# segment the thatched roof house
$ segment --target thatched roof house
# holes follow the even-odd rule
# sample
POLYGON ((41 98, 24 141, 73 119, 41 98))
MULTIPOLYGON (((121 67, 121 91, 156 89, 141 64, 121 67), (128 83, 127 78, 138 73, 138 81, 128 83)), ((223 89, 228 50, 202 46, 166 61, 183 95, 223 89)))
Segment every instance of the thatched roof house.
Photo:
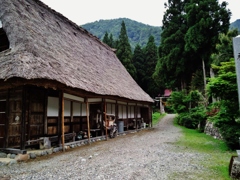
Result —
POLYGON ((112 49, 103 43, 84 29, 78 26, 57 12, 53 10, 38 0, 20 0, 16 1, 0 0, 0 18, 3 28, 7 35, 10 45, 10 50, 0 53, 0 79, 6 82, 12 78, 17 77, 31 80, 40 79, 55 80, 67 86, 80 89, 97 94, 117 96, 135 100, 152 102, 152 100, 137 84, 132 78, 117 58, 112 49))
MULTIPOLYGON (((18 90, 21 97, 19 112, 22 118, 21 127, 24 127, 25 122, 31 123, 28 119, 31 115, 26 116, 25 112, 32 112, 23 104, 33 102, 27 98, 33 97, 34 100, 40 102, 34 93, 37 89, 30 89, 33 87, 55 90, 59 92, 67 93, 84 99, 94 97, 106 99, 106 98, 116 101, 123 101, 127 103, 139 104, 150 107, 153 101, 151 97, 142 90, 132 78, 118 59, 112 49, 103 43, 97 38, 62 15, 50 8, 39 0, 18 0, 16 1, 0 0, 0 103, 0 109, 8 109, 2 110, 4 118, 0 119, 0 130, 5 128, 5 134, 0 134, 0 146, 10 146, 10 140, 1 140, 5 136, 10 137, 6 128, 11 126, 11 111, 13 119, 16 115, 12 109, 11 101, 18 102, 15 97, 18 90)), ((43 124, 47 122, 48 112, 45 106, 49 106, 47 100, 42 111, 44 115, 43 120, 43 124)), ((49 129, 47 125, 43 125, 44 127, 39 136, 48 134, 49 129)), ((54 93, 44 92, 41 97, 45 99, 54 93)), ((21 143, 28 138, 21 135, 21 143)), ((115 113, 119 113, 116 109, 115 113)))

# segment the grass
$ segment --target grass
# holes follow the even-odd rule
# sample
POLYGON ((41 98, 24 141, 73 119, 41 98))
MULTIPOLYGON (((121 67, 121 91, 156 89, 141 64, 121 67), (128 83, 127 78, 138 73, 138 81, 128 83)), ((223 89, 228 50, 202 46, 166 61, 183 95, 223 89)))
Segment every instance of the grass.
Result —
POLYGON ((203 161, 199 162, 201 165, 208 169, 211 173, 198 174, 198 179, 227 180, 232 180, 229 176, 228 171, 229 164, 231 157, 236 155, 236 152, 232 151, 230 151, 224 142, 225 141, 215 139, 211 136, 207 135, 196 130, 190 129, 177 125, 175 121, 175 126, 177 126, 181 128, 184 135, 183 135, 177 143, 178 146, 181 147, 186 148, 191 151, 206 155, 206 159, 203 161))
POLYGON ((152 121, 153 125, 156 125, 161 119, 163 117, 167 114, 165 113, 161 114, 160 112, 156 112, 152 114, 152 121))

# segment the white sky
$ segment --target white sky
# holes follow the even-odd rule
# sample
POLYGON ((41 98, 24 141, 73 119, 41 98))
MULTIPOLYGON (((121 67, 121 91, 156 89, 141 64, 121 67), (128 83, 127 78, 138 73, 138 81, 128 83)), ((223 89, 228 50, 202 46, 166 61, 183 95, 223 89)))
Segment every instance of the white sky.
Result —
MULTIPOLYGON (((93 22, 101 19, 106 20, 120 18, 127 18, 146 24, 153 26, 162 26, 162 18, 165 11, 164 6, 164 2, 167 2, 167 0, 40 0, 56 11, 59 12, 72 21, 79 25, 83 25, 84 24, 93 22)), ((240 9, 239 11, 240 4, 240 0, 226 0, 229 4, 227 7, 231 10, 232 16, 230 22, 233 22, 240 18, 240 9)), ((220 3, 224 0, 219 0, 220 3)))

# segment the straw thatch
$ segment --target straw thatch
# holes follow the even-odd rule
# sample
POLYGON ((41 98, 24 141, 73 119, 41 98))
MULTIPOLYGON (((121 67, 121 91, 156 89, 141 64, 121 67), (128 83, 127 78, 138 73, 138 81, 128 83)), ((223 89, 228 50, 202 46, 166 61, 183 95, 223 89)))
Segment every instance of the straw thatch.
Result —
POLYGON ((12 78, 17 77, 29 80, 38 79, 44 79, 57 81, 70 87, 75 88, 102 95, 107 95, 116 96, 139 101, 152 102, 150 96, 143 91, 132 78, 118 59, 112 49, 103 43, 84 29, 80 27, 57 12, 53 10, 38 0, 16 0, 12 1, 6 0, 0 0, 0 18, 3 27, 8 37, 10 44, 10 50, 0 52, 0 79, 7 81, 12 78))

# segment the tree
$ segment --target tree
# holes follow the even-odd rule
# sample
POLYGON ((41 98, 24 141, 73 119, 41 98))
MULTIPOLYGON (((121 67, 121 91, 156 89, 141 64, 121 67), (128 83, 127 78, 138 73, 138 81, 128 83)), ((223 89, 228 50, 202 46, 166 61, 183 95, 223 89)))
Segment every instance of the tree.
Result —
POLYGON ((152 97, 154 98, 159 92, 159 89, 156 84, 153 78, 153 73, 154 75, 156 65, 158 60, 157 47, 155 43, 155 40, 153 36, 151 35, 148 40, 147 44, 145 48, 145 67, 146 67, 144 80, 146 83, 146 87, 145 91, 152 97))
POLYGON ((111 33, 109 37, 109 46, 113 48, 117 47, 115 45, 115 44, 112 33, 111 33))
POLYGON ((229 23, 231 12, 226 9, 227 4, 225 1, 220 5, 217 0, 205 0, 201 1, 197 0, 192 0, 186 4, 185 9, 187 26, 188 28, 184 39, 186 44, 185 45, 185 50, 190 53, 196 57, 201 57, 199 58, 193 58, 190 63, 199 65, 202 64, 203 75, 204 79, 204 89, 206 89, 206 72, 205 65, 208 70, 210 69, 209 63, 210 56, 215 50, 217 42, 218 44, 219 38, 218 40, 219 33, 227 33, 230 23, 229 23))
POLYGON ((122 63, 133 78, 136 79, 136 70, 132 62, 132 56, 131 47, 129 43, 127 34, 126 27, 124 21, 122 21, 120 33, 117 45, 117 50, 116 54, 118 58, 122 63))
POLYGON ((233 52, 233 44, 232 39, 238 35, 238 30, 236 29, 232 30, 231 30, 226 34, 222 34, 222 32, 219 36, 219 42, 216 46, 216 53, 215 53, 211 55, 211 59, 212 63, 219 66, 221 62, 227 62, 232 58, 234 57, 233 52))
MULTIPOLYGON (((226 9, 227 3, 223 2, 220 6, 217 0, 205 0, 201 1, 195 0, 168 0, 168 4, 165 4, 166 10, 163 20, 163 31, 161 35, 161 43, 159 49, 159 59, 154 76, 158 84, 163 84, 163 86, 170 88, 184 89, 190 86, 193 77, 195 77, 194 81, 196 82, 196 77, 200 77, 198 72, 201 70, 205 73, 202 77, 206 78, 205 67, 209 70, 210 66, 210 56, 215 50, 216 44, 218 41, 218 37, 219 33, 225 33, 228 31, 231 12, 226 9)), ((206 81, 204 78, 204 82, 206 85, 206 81)))
POLYGON ((106 32, 104 36, 102 41, 106 44, 109 45, 110 40, 109 42, 108 32, 106 32))
POLYGON ((188 77, 191 77, 188 73, 189 68, 187 63, 187 56, 185 55, 184 48, 185 45, 184 36, 187 30, 185 21, 184 16, 184 1, 180 0, 168 0, 168 4, 165 3, 165 8, 167 8, 166 12, 164 13, 162 30, 161 37, 161 43, 159 47, 159 58, 154 75, 154 78, 158 84, 164 87, 173 89, 177 88, 180 89, 184 89, 189 82, 188 77))
POLYGON ((146 83, 144 82, 145 72, 146 67, 145 64, 144 58, 144 54, 143 50, 139 44, 137 44, 134 50, 132 61, 134 66, 136 69, 136 78, 135 80, 142 89, 146 89, 146 83))
POLYGON ((111 32, 109 36, 108 32, 106 32, 103 38, 103 42, 112 48, 116 47, 115 46, 115 43, 113 39, 113 34, 112 36, 111 32))

